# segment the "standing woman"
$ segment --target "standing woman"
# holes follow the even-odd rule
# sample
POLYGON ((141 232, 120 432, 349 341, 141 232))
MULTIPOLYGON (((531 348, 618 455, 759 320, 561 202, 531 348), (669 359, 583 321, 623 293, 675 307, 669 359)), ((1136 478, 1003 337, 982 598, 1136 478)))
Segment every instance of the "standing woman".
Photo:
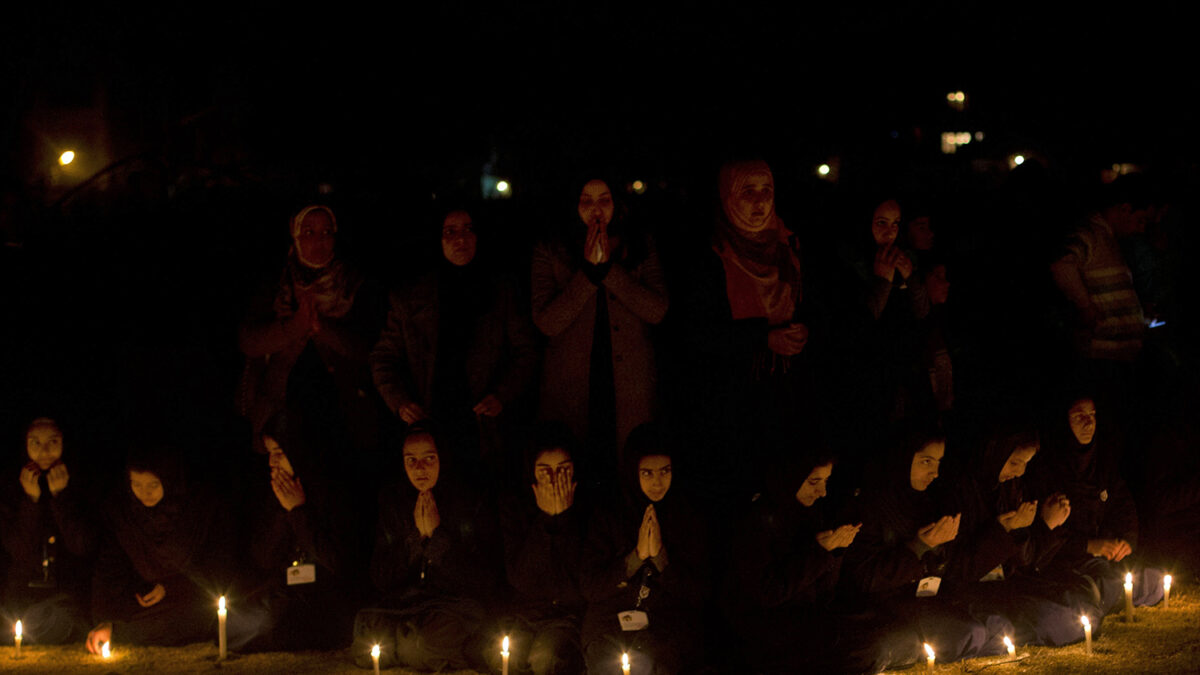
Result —
POLYGON ((685 487, 673 479, 673 454, 660 427, 650 423, 633 430, 624 455, 623 490, 607 507, 598 508, 589 527, 583 556, 582 589, 588 605, 582 628, 583 649, 589 672, 616 672, 623 652, 629 653, 636 673, 684 673, 704 662, 701 639, 703 610, 709 590, 709 567, 706 526, 696 504, 683 495, 685 487))
POLYGON ((309 420, 320 420, 329 427, 345 430, 354 449, 367 450, 377 446, 377 417, 366 359, 375 334, 375 307, 361 273, 339 257, 335 246, 338 227, 333 211, 325 206, 311 205, 292 217, 290 231, 292 242, 281 277, 271 293, 264 293, 250 312, 240 330, 240 348, 248 359, 237 400, 241 413, 251 421, 257 439, 268 419, 287 404, 303 411, 309 420))
POLYGON ((0 505, 0 521, 3 525, 3 545, 11 560, 3 590, 5 614, 22 620, 27 640, 37 644, 59 644, 83 638, 88 628, 86 607, 90 557, 95 553, 97 527, 87 510, 86 475, 79 464, 63 461, 64 435, 55 419, 43 417, 32 420, 25 432, 25 462, 15 480, 6 486, 0 505))
POLYGON ((540 411, 542 419, 565 422, 578 437, 585 440, 586 464, 598 481, 616 474, 618 451, 633 428, 655 417, 657 376, 650 327, 661 322, 668 308, 668 295, 654 242, 648 235, 634 231, 611 183, 593 178, 582 185, 577 199, 577 221, 555 239, 535 246, 532 262, 532 306, 534 323, 549 339, 544 356, 540 411))
POLYGON ((115 640, 126 644, 167 646, 185 644, 211 638, 215 606, 225 542, 214 496, 207 490, 187 482, 181 460, 166 449, 157 449, 132 455, 126 464, 125 486, 114 494, 105 511, 109 535, 101 545, 92 581, 92 617, 99 622, 88 635, 87 646, 92 653, 99 653, 104 642, 115 640))

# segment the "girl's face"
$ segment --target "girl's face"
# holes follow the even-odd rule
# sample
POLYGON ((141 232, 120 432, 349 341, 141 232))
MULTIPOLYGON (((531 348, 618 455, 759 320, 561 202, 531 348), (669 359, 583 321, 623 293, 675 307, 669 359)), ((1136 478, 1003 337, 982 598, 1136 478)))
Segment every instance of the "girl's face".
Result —
POLYGON ((437 482, 440 468, 438 451, 432 437, 427 434, 416 434, 408 438, 405 442, 403 450, 404 467, 412 485, 420 492, 425 492, 433 488, 437 482))
POLYGON ((279 469, 290 476, 294 476, 294 471, 288 459, 281 446, 271 436, 263 436, 264 445, 268 453, 269 465, 271 469, 279 469))
POLYGON ((535 475, 537 483, 541 485, 551 485, 560 476, 565 475, 567 483, 573 482, 573 462, 569 454, 561 448, 556 448, 542 451, 535 460, 535 475))
POLYGON ((27 452, 30 459, 44 472, 49 469, 61 460, 63 438, 60 429, 52 420, 38 420, 28 430, 26 436, 27 452))
POLYGON ((455 211, 450 213, 445 217, 442 228, 442 245, 444 257, 452 264, 460 267, 465 266, 472 261, 476 254, 477 238, 470 215, 464 211, 455 211))
POLYGON ((1093 440, 1097 422, 1095 405, 1093 399, 1082 399, 1075 402, 1068 411, 1069 425, 1077 441, 1082 445, 1087 445, 1093 440))
POLYGON ((319 268, 326 266, 333 260, 334 255, 335 233, 333 222, 328 213, 320 208, 307 213, 301 222, 295 240, 299 259, 310 267, 319 268))
POLYGON ((908 236, 913 248, 918 251, 927 251, 932 249, 934 244, 934 234, 931 226, 929 217, 925 216, 921 216, 916 218, 908 224, 908 236))
POLYGON ((1039 448, 1035 446, 1028 446, 1015 449, 1010 455, 1007 461, 1000 471, 999 477, 999 481, 1003 482, 1020 477, 1026 472, 1027 465, 1032 459, 1039 448))
POLYGON ((161 481, 155 473, 132 470, 129 473, 131 490, 136 498, 146 507, 154 507, 164 498, 164 491, 161 481))
POLYGON ((899 205, 895 200, 889 200, 882 203, 875 209, 872 219, 872 234, 877 246, 888 246, 895 242, 898 236, 901 213, 899 205))
POLYGON ((945 446, 944 441, 935 441, 926 445, 914 454, 910 470, 910 484, 913 489, 919 491, 925 491, 938 476, 940 463, 944 456, 945 446))
POLYGON ((749 175, 735 194, 731 195, 731 209, 741 224, 746 226, 749 230, 757 232, 763 229, 767 226, 774 207, 774 196, 773 179, 770 173, 758 172, 749 175))
POLYGON ((819 499, 827 495, 826 485, 834 467, 831 462, 814 468, 795 495, 797 500, 805 507, 811 507, 819 499))
POLYGON ((614 213, 614 201, 608 185, 602 180, 594 179, 584 185, 579 197, 578 206, 579 218, 590 227, 606 227, 611 223, 614 213))
POLYGON ((638 469, 639 483, 644 494, 653 502, 661 501, 667 493, 671 485, 672 476, 671 459, 668 455, 649 455, 639 460, 638 469))

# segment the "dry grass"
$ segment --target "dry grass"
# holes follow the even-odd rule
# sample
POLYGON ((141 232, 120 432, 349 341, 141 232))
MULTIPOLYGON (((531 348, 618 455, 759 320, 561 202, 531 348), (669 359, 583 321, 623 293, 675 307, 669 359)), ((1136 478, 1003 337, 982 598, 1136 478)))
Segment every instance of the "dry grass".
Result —
MULTIPOLYGON (((1091 675, 1141 673, 1200 673, 1200 588, 1193 583, 1177 585, 1172 591, 1171 608, 1138 608, 1136 622, 1128 625, 1113 615, 1106 620, 1102 637, 1095 642, 1093 657, 1086 657, 1082 644, 1058 648, 1029 647, 1017 649, 1027 657, 1015 663, 997 663, 997 659, 975 659, 953 664, 939 664, 937 673, 982 673, 986 675, 1013 673, 1075 673, 1091 675)), ((285 673, 299 675, 362 675, 371 671, 356 668, 346 652, 311 652, 259 654, 235 657, 223 663, 215 663, 216 647, 212 644, 199 644, 178 648, 132 647, 116 645, 109 663, 87 653, 81 645, 53 647, 25 646, 22 660, 14 660, 12 647, 0 648, 0 671, 7 673, 56 674, 79 673, 100 675, 174 673, 238 674, 285 673)), ((410 671, 395 669, 386 672, 392 675, 407 675, 410 671)), ((912 675, 924 672, 923 665, 906 671, 912 675)), ((471 675, 471 671, 460 671, 459 675, 471 675)))

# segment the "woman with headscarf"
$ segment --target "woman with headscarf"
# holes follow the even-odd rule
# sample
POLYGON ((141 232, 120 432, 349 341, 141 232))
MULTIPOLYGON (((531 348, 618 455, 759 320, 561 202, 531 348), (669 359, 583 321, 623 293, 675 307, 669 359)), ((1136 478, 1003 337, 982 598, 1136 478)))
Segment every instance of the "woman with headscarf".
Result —
POLYGON ((0 519, 4 548, 11 560, 3 588, 4 614, 22 620, 26 640, 35 644, 60 644, 81 639, 88 629, 86 608, 90 558, 95 554, 97 527, 87 507, 90 495, 87 491, 88 473, 80 463, 63 460, 65 434, 56 420, 48 417, 38 417, 25 430, 25 449, 22 467, 0 498, 0 519))
POLYGON ((661 322, 668 308, 668 296, 655 245, 649 235, 633 230, 613 183, 593 178, 583 184, 577 196, 576 222, 534 248, 532 260, 532 307, 534 324, 549 338, 544 355, 540 410, 541 419, 564 422, 584 444, 584 456, 579 458, 595 480, 607 480, 616 474, 618 454, 632 428, 654 417, 657 404, 657 375, 650 327, 661 322))
POLYGON ((371 667, 371 646, 380 645, 382 667, 398 666, 427 671, 474 668, 481 662, 481 636, 486 610, 496 591, 498 542, 493 539, 496 527, 482 501, 457 482, 428 422, 411 425, 402 449, 406 477, 380 491, 375 547, 370 566, 370 576, 379 598, 372 607, 360 610, 355 618, 353 655, 358 666, 371 667))
POLYGON ((706 526, 696 504, 685 495, 686 487, 673 479, 673 463, 676 458, 661 427, 651 422, 632 431, 626 448, 621 491, 608 505, 598 507, 590 523, 584 550, 581 585, 588 605, 582 628, 583 649, 589 672, 615 672, 623 653, 629 654, 634 673, 678 673, 704 663, 701 620, 709 591, 709 567, 706 526))
POLYGON ((290 231, 292 242, 282 274, 271 294, 263 294, 241 326, 239 341, 247 363, 238 395, 240 412, 251 421, 256 438, 269 418, 286 405, 303 411, 308 419, 345 432, 353 449, 368 450, 377 446, 377 422, 366 358, 377 330, 374 301, 361 273, 340 257, 335 246, 338 224, 332 209, 314 204, 299 211, 292 219, 290 231))
MULTIPOLYGON (((576 444, 569 431, 560 425, 548 425, 540 431, 535 448, 528 458, 525 484, 501 501, 501 527, 504 539, 507 579, 514 592, 510 613, 504 633, 512 636, 513 662, 520 673, 527 667, 536 675, 551 673, 578 673, 584 668, 578 633, 586 604, 580 588, 580 573, 583 562, 583 547, 591 505, 587 485, 580 486, 575 471, 573 452, 576 444)), ((498 651, 490 653, 493 667, 499 666, 498 651)))
POLYGON ((124 644, 172 646, 210 639, 215 633, 215 611, 225 569, 225 536, 215 497, 201 486, 188 484, 181 459, 169 449, 157 448, 136 452, 127 460, 124 486, 113 494, 104 511, 109 534, 101 546, 92 581, 92 617, 99 622, 88 635, 86 646, 93 653, 100 653, 103 643, 115 640, 124 644))
POLYGON ((924 419, 909 420, 899 427, 886 459, 876 465, 878 471, 853 509, 863 525, 845 559, 842 580, 844 590, 854 600, 915 621, 918 632, 935 650, 939 660, 949 661, 1003 652, 1002 636, 1014 634, 1012 624, 999 615, 974 616, 967 602, 955 591, 963 567, 969 567, 979 558, 974 533, 964 533, 960 541, 961 512, 955 511, 953 502, 947 505, 942 489, 930 489, 938 478, 946 451, 946 437, 936 425, 924 419))
POLYGON ((1144 567, 1134 554, 1138 544, 1138 518, 1136 504, 1120 473, 1120 443, 1116 429, 1103 423, 1092 395, 1077 392, 1067 397, 1068 402, 1051 422, 1047 440, 1047 461, 1040 466, 1036 478, 1040 496, 1061 493, 1069 500, 1072 516, 1065 522, 1061 549, 1046 569, 1048 575, 1067 581, 1084 574, 1096 585, 1098 606, 1105 611, 1118 607, 1124 596, 1123 582, 1126 572, 1135 572, 1134 605, 1155 604, 1162 598, 1161 570, 1144 567))
POLYGON ((737 501, 755 491, 751 486, 766 449, 781 447, 796 429, 811 434, 819 416, 815 408, 821 397, 814 391, 810 337, 818 341, 823 329, 811 288, 804 276, 797 239, 776 213, 774 175, 764 161, 731 162, 722 167, 719 182, 721 205, 710 250, 699 255, 686 286, 684 342, 689 347, 690 375, 687 408, 694 416, 693 429, 702 452, 700 471, 716 491, 735 491, 737 501), (758 453, 750 457, 726 451, 733 443, 758 453))
POLYGON ((245 546, 253 563, 251 603, 259 605, 260 622, 251 643, 239 648, 243 651, 283 651, 299 649, 340 649, 350 645, 356 590, 350 582, 356 570, 350 554, 358 548, 346 543, 356 530, 345 525, 352 520, 336 484, 327 480, 322 453, 315 450, 324 440, 305 426, 297 413, 283 412, 270 419, 262 438, 269 469, 251 501, 249 536, 245 546))
POLYGON ((796 672, 810 669, 826 672, 874 672, 917 660, 919 641, 914 629, 880 611, 863 611, 835 597, 845 550, 852 546, 861 524, 840 521, 832 526, 817 502, 826 495, 827 484, 835 466, 831 455, 800 453, 771 466, 767 490, 753 500, 732 540, 730 570, 724 591, 729 624, 741 639, 742 651, 732 657, 757 672, 796 672))
MULTIPOLYGON (((518 303, 514 282, 493 272, 477 252, 478 235, 471 214, 461 208, 447 212, 441 224, 441 254, 436 270, 392 293, 386 325, 369 358, 374 381, 387 406, 407 424, 431 418, 452 437, 442 439, 459 458, 461 466, 482 472, 485 468, 476 461, 484 449, 493 450, 498 427, 502 413, 514 407, 533 381, 537 357, 529 316, 518 303)), ((490 452, 485 453, 492 476, 510 468, 490 452)))

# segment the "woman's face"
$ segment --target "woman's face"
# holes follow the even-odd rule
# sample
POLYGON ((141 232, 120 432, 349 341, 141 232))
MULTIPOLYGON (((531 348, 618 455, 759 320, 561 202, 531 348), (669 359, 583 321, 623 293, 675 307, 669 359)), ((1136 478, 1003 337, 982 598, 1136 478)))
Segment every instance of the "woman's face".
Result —
POLYGON ((1027 465, 1032 459, 1038 450, 1038 446, 1027 446, 1015 449, 1010 455, 1006 463, 1001 469, 999 476, 999 481, 1003 482, 1023 476, 1026 471, 1027 465))
POLYGON ((872 219, 872 234, 876 244, 882 247, 894 243, 898 236, 901 213, 899 205, 895 200, 889 200, 882 203, 875 209, 872 219))
POLYGON ((264 446, 268 452, 269 466, 273 469, 279 469, 290 476, 294 476, 294 471, 288 459, 281 446, 277 443, 275 439, 269 436, 263 436, 264 446))
POLYGON ((30 459, 43 471, 50 469, 61 459, 63 438, 60 429, 52 420, 39 420, 28 429, 26 436, 27 452, 30 459))
POLYGON ((833 466, 831 462, 814 468, 795 495, 796 499, 805 507, 811 507, 819 499, 827 495, 826 488, 827 482, 832 472, 833 466))
POLYGON ((403 449, 403 458, 405 470, 413 486, 420 492, 431 490, 437 483, 440 467, 438 451, 432 437, 428 434, 416 434, 406 439, 403 449))
POLYGON ((155 473, 132 470, 129 473, 131 489, 135 497, 146 507, 154 507, 164 498, 164 491, 161 481, 155 473))
POLYGON ((1082 399, 1075 402, 1068 411, 1069 425, 1077 441, 1082 445, 1086 445, 1092 442, 1096 428, 1096 408, 1092 399, 1082 399))
POLYGON ((306 214, 301 222, 295 240, 299 257, 308 266, 318 268, 328 265, 333 259, 334 255, 335 233, 333 222, 328 213, 321 209, 315 209, 306 214))
POLYGON ((604 181, 596 179, 588 182, 584 185, 579 197, 578 208, 579 218, 590 227, 606 227, 611 223, 614 212, 614 201, 609 187, 604 181))
POLYGON ((541 485, 551 485, 560 476, 565 476, 568 483, 573 482, 573 462, 569 454, 561 448, 556 448, 542 451, 535 460, 535 475, 537 483, 541 485))
POLYGON ((672 474, 671 459, 668 455, 649 455, 639 460, 638 467, 639 482, 643 493, 653 502, 661 501, 667 493, 671 485, 672 474))
POLYGON ((774 196, 773 179, 770 173, 764 172, 757 172, 749 175, 735 194, 731 195, 731 202, 730 206, 739 223, 751 231, 760 231, 768 225, 774 208, 774 196))
POLYGON ((913 457, 910 472, 910 484, 913 489, 919 491, 925 491, 939 475, 939 467, 945 451, 945 443, 941 441, 935 441, 926 445, 916 452, 913 457))
POLYGON ((471 217, 466 211, 455 211, 450 213, 445 217, 442 228, 442 246, 444 257, 453 265, 461 267, 470 263, 476 255, 477 237, 474 231, 471 217))

